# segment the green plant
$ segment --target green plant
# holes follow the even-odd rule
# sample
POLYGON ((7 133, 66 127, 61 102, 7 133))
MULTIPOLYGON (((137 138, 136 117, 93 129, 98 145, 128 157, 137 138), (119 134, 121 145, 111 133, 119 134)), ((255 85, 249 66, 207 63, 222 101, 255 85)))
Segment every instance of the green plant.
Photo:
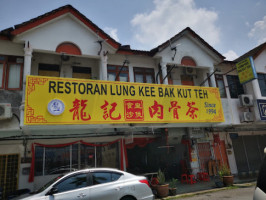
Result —
POLYGON ((228 166, 226 165, 222 165, 219 171, 218 172, 220 177, 226 176, 230 176, 231 174, 231 172, 228 166))
POLYGON ((169 183, 169 188, 176 188, 177 187, 178 179, 172 178, 169 183))
POLYGON ((160 185, 164 185, 165 183, 165 176, 163 172, 162 173, 161 169, 159 169, 157 177, 158 181, 159 186, 160 185))

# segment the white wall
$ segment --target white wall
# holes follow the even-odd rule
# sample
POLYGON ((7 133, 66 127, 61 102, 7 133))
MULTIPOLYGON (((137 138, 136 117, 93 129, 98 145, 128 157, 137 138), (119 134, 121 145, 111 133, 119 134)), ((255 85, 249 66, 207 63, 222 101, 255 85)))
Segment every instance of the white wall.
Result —
POLYGON ((9 55, 24 56, 24 43, 22 44, 17 44, 10 41, 4 40, 0 40, 0 54, 5 55, 9 55))
MULTIPOLYGON (((15 39, 18 41, 30 41, 30 43, 35 50, 50 51, 55 51, 57 46, 62 43, 70 41, 75 44, 79 47, 83 55, 89 55, 93 56, 98 57, 98 52, 100 48, 99 44, 95 42, 98 40, 97 35, 78 21, 73 17, 69 15, 65 15, 47 23, 22 34, 15 39)), ((111 51, 114 51, 108 44, 107 47, 104 43, 104 49, 111 51)))
POLYGON ((172 46, 176 46, 176 45, 180 44, 177 48, 177 52, 174 61, 172 61, 172 58, 175 52, 171 50, 170 46, 165 49, 161 52, 157 53, 156 56, 161 57, 162 57, 164 62, 169 63, 176 64, 180 64, 183 57, 186 56, 192 57, 198 66, 210 68, 213 68, 214 64, 215 63, 216 63, 215 59, 208 54, 206 50, 202 48, 197 44, 189 38, 185 36, 181 38, 176 42, 172 44, 172 46))
POLYGON ((265 50, 261 52, 259 56, 255 58, 254 63, 257 73, 266 73, 266 48, 265 50))

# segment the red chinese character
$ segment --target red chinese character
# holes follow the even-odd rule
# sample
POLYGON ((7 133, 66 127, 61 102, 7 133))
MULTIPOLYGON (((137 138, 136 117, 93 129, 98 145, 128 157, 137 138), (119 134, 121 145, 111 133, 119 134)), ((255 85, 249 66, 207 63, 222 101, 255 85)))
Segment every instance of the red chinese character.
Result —
POLYGON ((73 112, 73 119, 74 121, 77 117, 77 120, 79 120, 79 115, 81 118, 81 120, 86 121, 90 120, 91 118, 91 117, 88 113, 88 118, 85 118, 87 114, 84 110, 86 108, 87 104, 86 105, 87 100, 81 100, 75 99, 73 102, 73 108, 68 111, 73 112), (80 115, 79 113, 79 109, 81 105, 80 115))
POLYGON ((173 108, 173 118, 175 119, 179 119, 178 111, 177 110, 181 108, 181 107, 177 105, 179 103, 176 101, 171 101, 170 104, 171 102, 171 107, 169 109, 169 113, 173 108))
POLYGON ((157 118, 162 119, 163 119, 163 105, 158 104, 158 102, 154 100, 154 105, 150 107, 149 108, 149 113, 152 118, 153 118, 155 114, 157 114, 157 118))
POLYGON ((195 104, 195 102, 188 102, 187 105, 189 108, 186 114, 186 115, 190 115, 188 116, 192 118, 192 119, 197 118, 197 114, 196 116, 195 111, 198 111, 199 109, 195 107, 193 107, 195 104))
POLYGON ((125 119, 125 120, 130 121, 140 121, 144 120, 144 114, 143 101, 141 100, 124 100, 125 119))
POLYGON ((105 100, 105 104, 101 106, 102 107, 100 108, 104 110, 104 114, 103 117, 105 120, 109 117, 111 117, 109 118, 113 120, 117 120, 121 119, 121 114, 118 115, 118 117, 113 117, 112 113, 114 112, 117 105, 117 103, 115 102, 109 105, 112 107, 108 110, 109 102, 105 100), (108 112, 109 110, 109 114, 108 112))
POLYGON ((91 118, 91 116, 85 112, 84 111, 87 105, 86 102, 89 100, 81 100, 81 105, 82 109, 81 110, 81 115, 80 113, 81 117, 81 120, 86 121, 90 120, 91 118), (86 119, 86 115, 88 115, 88 116, 86 119))

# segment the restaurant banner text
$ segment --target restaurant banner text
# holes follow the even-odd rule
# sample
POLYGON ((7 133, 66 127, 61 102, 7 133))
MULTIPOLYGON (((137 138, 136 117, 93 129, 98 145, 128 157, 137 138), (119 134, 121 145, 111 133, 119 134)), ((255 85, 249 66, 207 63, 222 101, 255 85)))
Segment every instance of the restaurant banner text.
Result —
POLYGON ((71 124, 99 124, 122 123, 184 123, 207 122, 223 122, 224 118, 220 96, 218 88, 189 86, 136 83, 120 82, 96 80, 86 80, 82 79, 62 78, 35 76, 27 76, 26 91, 24 123, 27 125, 45 125, 52 124, 56 125, 71 124))

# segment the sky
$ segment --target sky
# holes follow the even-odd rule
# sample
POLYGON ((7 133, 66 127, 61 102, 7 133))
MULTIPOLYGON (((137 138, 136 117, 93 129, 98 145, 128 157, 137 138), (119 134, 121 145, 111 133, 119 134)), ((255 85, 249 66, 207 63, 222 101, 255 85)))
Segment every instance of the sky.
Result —
POLYGON ((220 53, 226 57, 226 60, 233 60, 266 41, 266 0, 0 0, 0 31, 12 27, 65 5, 70 4, 108 34, 114 39, 123 45, 130 45, 132 49, 141 50, 151 50, 169 39, 187 27, 189 27, 220 53))

